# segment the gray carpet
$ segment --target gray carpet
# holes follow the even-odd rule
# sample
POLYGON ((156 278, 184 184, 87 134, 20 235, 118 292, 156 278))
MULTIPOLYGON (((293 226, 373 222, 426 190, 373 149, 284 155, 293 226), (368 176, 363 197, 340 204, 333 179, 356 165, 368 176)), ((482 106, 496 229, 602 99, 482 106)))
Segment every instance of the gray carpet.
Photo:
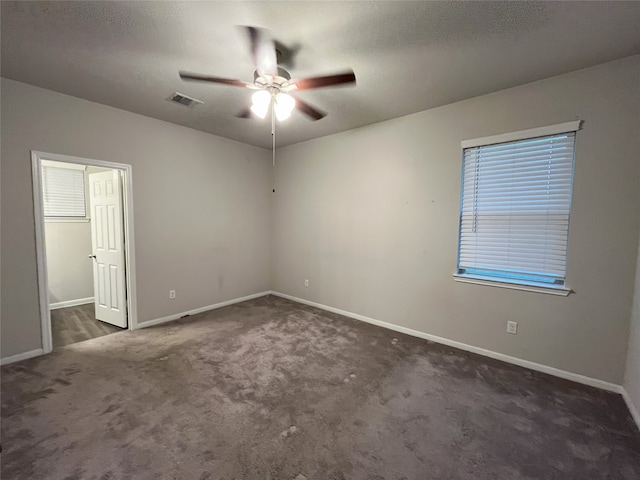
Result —
POLYGON ((2 367, 2 479, 214 479, 218 480, 405 479, 640 479, 640 436, 620 396, 522 369, 270 296, 140 331, 117 333, 61 348, 48 356, 2 367))

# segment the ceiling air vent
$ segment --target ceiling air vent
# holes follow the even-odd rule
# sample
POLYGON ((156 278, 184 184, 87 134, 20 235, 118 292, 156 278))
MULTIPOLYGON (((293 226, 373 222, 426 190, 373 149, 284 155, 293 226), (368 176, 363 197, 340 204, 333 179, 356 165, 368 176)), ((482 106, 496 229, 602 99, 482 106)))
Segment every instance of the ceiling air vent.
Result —
POLYGON ((167 98, 167 100, 185 106, 189 107, 193 107, 199 104, 203 104, 203 102, 201 101, 177 92, 175 92, 167 98))

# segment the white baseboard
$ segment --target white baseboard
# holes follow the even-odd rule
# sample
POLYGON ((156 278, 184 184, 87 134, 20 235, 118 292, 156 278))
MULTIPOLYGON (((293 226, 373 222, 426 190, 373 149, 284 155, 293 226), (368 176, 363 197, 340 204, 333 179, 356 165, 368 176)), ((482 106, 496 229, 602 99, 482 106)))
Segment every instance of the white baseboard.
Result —
POLYGON ((632 400, 627 391, 623 388, 621 393, 633 418, 639 429, 640 429, 640 414, 632 400))
POLYGON ((178 319, 187 315, 193 315, 227 306, 245 301, 257 298, 270 294, 270 290, 242 297, 221 302, 211 305, 163 317, 138 323, 137 329, 145 328, 161 324, 178 319))
POLYGON ((52 303, 49 305, 49 309, 52 310, 69 307, 87 304, 95 302, 94 297, 89 297, 85 298, 65 301, 61 302, 52 303))
POLYGON ((601 380, 530 361, 511 356, 444 338, 368 317, 321 304, 278 292, 272 291, 271 294, 297 302, 359 320, 395 331, 463 350, 537 371, 597 388, 621 394, 624 390, 622 386, 601 380))
POLYGON ((44 352, 42 348, 34 350, 25 352, 8 357, 0 359, 0 365, 5 365, 32 358, 42 355, 44 352))

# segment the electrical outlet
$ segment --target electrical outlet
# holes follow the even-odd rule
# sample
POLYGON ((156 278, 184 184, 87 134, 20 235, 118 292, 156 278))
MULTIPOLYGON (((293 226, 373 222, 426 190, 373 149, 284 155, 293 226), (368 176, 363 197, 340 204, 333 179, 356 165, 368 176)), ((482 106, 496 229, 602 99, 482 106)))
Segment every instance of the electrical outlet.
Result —
POLYGON ((309 280, 307 279, 304 280, 304 285, 305 287, 309 287, 309 280))
POLYGON ((169 299, 175 299, 176 297, 176 291, 174 290, 170 290, 169 293, 169 299))
POLYGON ((512 321, 508 321, 507 324, 507 333, 513 334, 516 335, 517 333, 517 326, 518 326, 517 322, 512 321))

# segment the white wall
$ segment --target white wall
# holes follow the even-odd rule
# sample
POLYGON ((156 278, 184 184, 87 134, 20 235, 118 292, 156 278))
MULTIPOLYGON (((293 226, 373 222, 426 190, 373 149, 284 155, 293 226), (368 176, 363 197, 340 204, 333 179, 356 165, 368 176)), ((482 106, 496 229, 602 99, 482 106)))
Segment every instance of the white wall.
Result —
POLYGON ((272 235, 272 287, 276 291, 477 347, 618 384, 623 381, 639 229, 640 187, 640 136, 637 132, 640 118, 640 55, 622 60, 358 129, 279 149, 276 171, 272 235), (583 130, 578 133, 574 192, 569 244, 568 284, 576 293, 563 297, 453 282, 452 276, 456 267, 462 140, 569 121, 577 117, 585 121, 583 130), (519 321, 518 336, 506 334, 506 321, 519 321), (302 286, 305 278, 310 279, 310 288, 302 286))
POLYGON ((636 267, 635 287, 629 339, 628 351, 624 384, 625 389, 634 406, 636 421, 640 429, 640 243, 638 249, 638 257, 636 267))
POLYGON ((90 222, 77 222, 47 221, 44 226, 45 234, 48 282, 50 300, 51 304, 89 298, 94 296, 92 262, 89 256, 92 252, 90 222))
POLYGON ((129 164, 133 167, 138 309, 138 321, 143 322, 259 292, 269 290, 269 226, 271 191, 271 165, 269 151, 186 128, 9 80, 1 79, 1 219, 1 285, 1 349, 3 358, 41 348, 40 309, 38 302, 30 150, 35 150, 129 164), (167 299, 170 288, 178 291, 176 300, 167 299))

